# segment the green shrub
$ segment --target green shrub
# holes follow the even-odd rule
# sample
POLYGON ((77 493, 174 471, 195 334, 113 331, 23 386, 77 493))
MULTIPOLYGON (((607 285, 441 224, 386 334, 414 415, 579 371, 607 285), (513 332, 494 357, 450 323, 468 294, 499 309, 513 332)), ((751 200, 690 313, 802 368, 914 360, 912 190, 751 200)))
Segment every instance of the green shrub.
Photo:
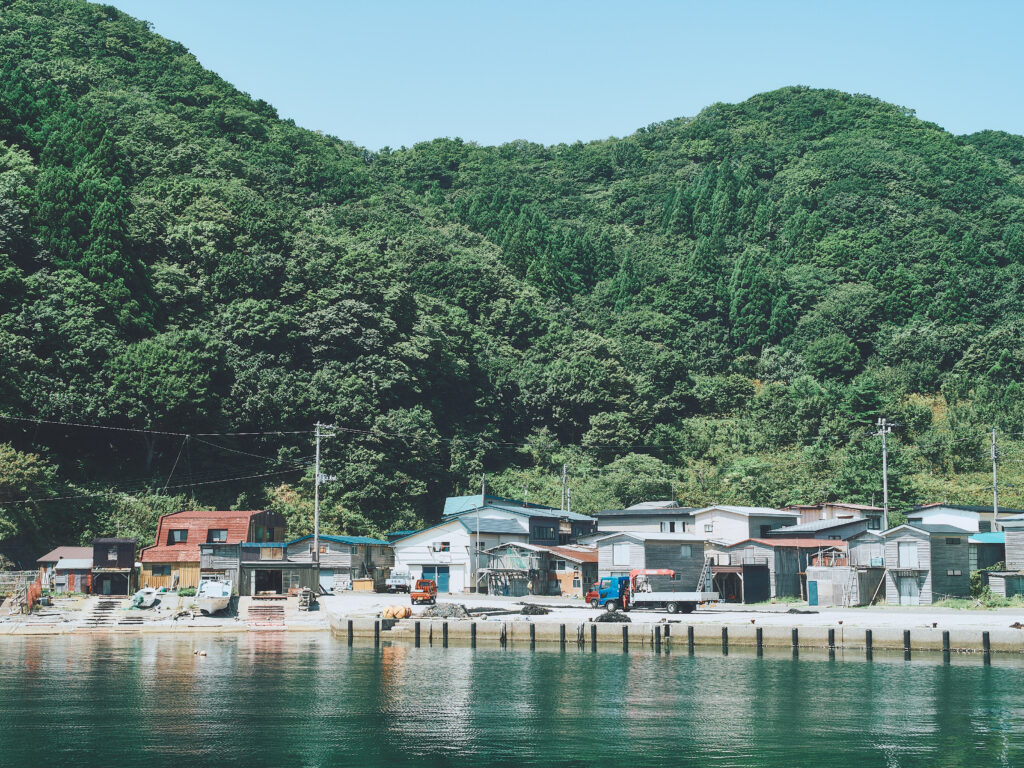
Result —
POLYGON ((191 597, 196 595, 196 588, 192 587, 186 587, 178 590, 178 595, 182 597, 191 597))

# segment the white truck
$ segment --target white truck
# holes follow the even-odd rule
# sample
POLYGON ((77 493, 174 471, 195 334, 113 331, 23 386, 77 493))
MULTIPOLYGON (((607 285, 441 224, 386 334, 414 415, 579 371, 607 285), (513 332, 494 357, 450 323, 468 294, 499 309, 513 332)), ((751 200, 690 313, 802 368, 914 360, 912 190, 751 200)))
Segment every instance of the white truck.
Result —
POLYGON ((386 591, 390 593, 409 593, 411 589, 412 583, 411 575, 407 572, 399 572, 393 571, 385 582, 386 591))

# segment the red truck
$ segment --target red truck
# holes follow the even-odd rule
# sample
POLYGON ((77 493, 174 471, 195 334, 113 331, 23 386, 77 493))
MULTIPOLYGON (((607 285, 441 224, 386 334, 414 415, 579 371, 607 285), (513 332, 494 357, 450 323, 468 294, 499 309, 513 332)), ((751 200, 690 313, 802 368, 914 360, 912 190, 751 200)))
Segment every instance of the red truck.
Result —
POLYGON ((432 605, 436 604, 437 590, 436 583, 432 580, 418 579, 410 592, 411 604, 417 604, 428 603, 432 605))

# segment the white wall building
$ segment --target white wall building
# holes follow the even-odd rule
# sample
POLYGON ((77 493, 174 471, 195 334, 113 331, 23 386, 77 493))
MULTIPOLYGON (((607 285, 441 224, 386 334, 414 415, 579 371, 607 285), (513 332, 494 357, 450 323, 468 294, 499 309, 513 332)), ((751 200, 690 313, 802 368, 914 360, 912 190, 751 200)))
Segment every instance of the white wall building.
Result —
POLYGON ((789 512, 771 508, 724 505, 715 505, 693 511, 694 528, 693 533, 700 538, 729 545, 748 539, 757 539, 766 538, 770 530, 799 523, 802 515, 798 512, 789 512))
POLYGON ((693 533, 694 522, 692 514, 696 508, 680 506, 676 501, 651 501, 633 505, 624 509, 600 511, 594 515, 598 521, 598 529, 602 534, 618 532, 662 533, 693 533))
POLYGON ((480 557, 478 563, 474 553, 508 543, 526 543, 529 538, 527 520, 496 516, 485 509, 478 513, 462 514, 436 525, 393 542, 395 560, 394 571, 408 572, 412 579, 432 579, 437 583, 439 592, 457 593, 471 590, 475 569, 486 567, 488 560, 486 555, 480 557))

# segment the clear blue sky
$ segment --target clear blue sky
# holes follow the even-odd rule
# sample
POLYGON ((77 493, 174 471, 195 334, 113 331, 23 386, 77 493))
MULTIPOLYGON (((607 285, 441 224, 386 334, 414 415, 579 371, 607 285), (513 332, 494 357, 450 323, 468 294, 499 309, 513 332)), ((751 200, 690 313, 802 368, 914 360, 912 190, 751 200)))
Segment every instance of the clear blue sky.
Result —
POLYGON ((652 122, 695 114, 712 102, 738 102, 756 93, 795 83, 865 93, 905 106, 957 134, 989 128, 1024 134, 1024 47, 1018 38, 1024 25, 1024 3, 884 2, 724 2, 625 2, 536 0, 451 2, 419 0, 362 2, 242 0, 112 0, 116 7, 154 24, 156 32, 186 45, 201 62, 240 89, 275 106, 283 117, 374 149, 451 135, 490 145, 519 138, 548 143, 622 136, 652 122))

